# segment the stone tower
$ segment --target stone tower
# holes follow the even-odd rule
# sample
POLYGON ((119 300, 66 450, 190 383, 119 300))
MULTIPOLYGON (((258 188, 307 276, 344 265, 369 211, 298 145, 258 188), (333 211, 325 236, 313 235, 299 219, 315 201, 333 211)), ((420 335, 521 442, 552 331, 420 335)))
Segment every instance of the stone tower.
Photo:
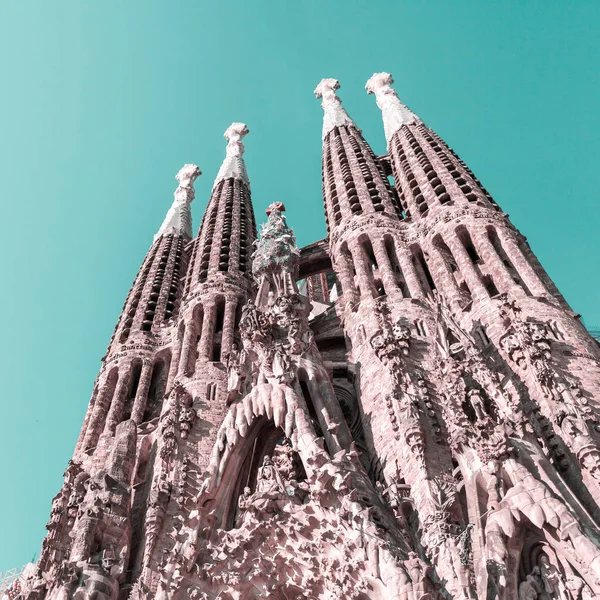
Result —
POLYGON ((365 85, 382 112, 388 154, 377 157, 341 104, 336 79, 323 79, 314 92, 323 104, 323 191, 328 237, 299 249, 280 200, 271 204, 258 241, 241 141, 249 129, 237 122, 226 131, 227 149, 197 236, 192 239, 190 208, 199 168, 188 164, 179 172, 175 199, 129 293, 100 371, 77 446, 55 500, 36 575, 22 593, 35 599, 178 600, 322 599, 391 600, 485 599, 490 600, 583 600, 600 596, 600 352, 518 232, 465 163, 396 96, 389 73, 377 73, 365 85))

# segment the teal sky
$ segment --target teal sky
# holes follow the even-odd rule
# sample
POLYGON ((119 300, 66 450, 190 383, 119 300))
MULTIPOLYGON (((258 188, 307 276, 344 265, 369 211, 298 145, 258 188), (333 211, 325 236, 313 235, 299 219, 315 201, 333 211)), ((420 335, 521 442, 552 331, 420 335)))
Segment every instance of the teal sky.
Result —
POLYGON ((4 474, 0 497, 0 571, 23 564, 39 552, 52 497, 60 489, 62 473, 72 452, 99 366, 131 282, 171 202, 177 170, 186 162, 196 162, 205 174, 196 182, 195 229, 198 225, 224 152, 223 132, 232 121, 246 121, 252 133, 244 140, 258 222, 270 202, 283 199, 301 245, 324 237, 320 166, 321 108, 311 92, 323 76, 340 79, 343 103, 377 153, 385 152, 380 112, 363 86, 374 70, 392 72, 400 97, 460 154, 528 239, 536 253, 575 311, 589 324, 600 324, 598 242, 600 171, 598 167, 600 10, 599 0, 482 1, 234 0, 225 1, 87 0, 5 0, 0 5, 0 196, 3 208, 1 313, 2 319, 0 470, 4 474))

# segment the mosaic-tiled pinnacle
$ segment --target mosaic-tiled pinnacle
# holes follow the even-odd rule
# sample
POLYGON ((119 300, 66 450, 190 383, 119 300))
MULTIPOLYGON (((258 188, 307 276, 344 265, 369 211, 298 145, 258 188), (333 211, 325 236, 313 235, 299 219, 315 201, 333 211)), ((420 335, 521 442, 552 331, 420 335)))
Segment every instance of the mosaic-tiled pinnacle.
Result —
POLYGON ((411 110, 400 101, 395 90, 391 86, 394 81, 391 75, 382 71, 373 75, 367 82, 365 88, 369 94, 375 94, 377 103, 382 112, 385 136, 388 144, 395 132, 399 130, 402 126, 411 123, 418 124, 422 122, 411 110))
POLYGON ((322 99, 322 107, 324 112, 322 134, 323 140, 333 128, 344 125, 356 127, 356 126, 342 105, 341 101, 335 92, 340 88, 339 80, 327 78, 321 80, 314 92, 316 97, 322 99))
POLYGON ((172 233, 181 234, 191 239, 192 235, 192 222, 190 205, 195 196, 194 183, 197 177, 201 175, 200 169, 196 165, 190 164, 186 164, 178 173, 176 177, 179 184, 174 193, 174 201, 166 216, 164 221, 154 238, 155 242, 159 237, 172 233))
POLYGON ((212 188, 214 189, 221 180, 229 178, 235 178, 244 182, 250 190, 250 185, 245 163, 243 159, 244 146, 241 140, 250 132, 245 124, 241 123, 234 123, 225 131, 224 136, 228 143, 226 149, 226 156, 220 168, 212 188))

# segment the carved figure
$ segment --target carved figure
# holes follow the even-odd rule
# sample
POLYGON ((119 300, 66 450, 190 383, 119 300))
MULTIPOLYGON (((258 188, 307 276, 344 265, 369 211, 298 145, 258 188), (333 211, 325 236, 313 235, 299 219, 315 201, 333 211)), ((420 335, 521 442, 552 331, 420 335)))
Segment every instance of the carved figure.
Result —
POLYGON ((474 388, 467 392, 467 397, 471 406, 475 413, 476 419, 479 421, 484 421, 489 418, 486 411, 483 399, 481 393, 478 389, 474 388))
POLYGON ((545 554, 542 554, 538 560, 540 574, 543 585, 544 592, 549 595, 554 600, 570 600, 563 580, 557 568, 551 564, 548 558, 545 554))
POLYGON ((180 401, 180 408, 178 417, 180 433, 182 438, 186 439, 193 426, 197 416, 195 409, 193 407, 193 400, 189 394, 184 395, 180 401))
POLYGON ((538 567, 534 567, 532 571, 519 586, 519 600, 537 600, 542 592, 542 587, 540 579, 540 572, 538 567))

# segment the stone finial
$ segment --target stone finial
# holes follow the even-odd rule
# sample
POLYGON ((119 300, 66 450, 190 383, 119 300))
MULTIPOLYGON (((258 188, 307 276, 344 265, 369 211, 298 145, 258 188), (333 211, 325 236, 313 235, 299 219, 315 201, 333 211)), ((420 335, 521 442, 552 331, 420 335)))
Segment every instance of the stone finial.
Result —
POLYGON ((172 233, 184 235, 190 238, 192 237, 192 227, 190 205, 195 196, 194 183, 197 178, 202 174, 200 170, 195 164, 185 164, 175 176, 179 184, 174 193, 174 201, 167 214, 164 221, 154 238, 154 243, 162 236, 172 233))
POLYGON ((193 185, 197 177, 198 177, 202 174, 200 170, 196 165, 192 164, 185 164, 180 170, 176 176, 176 180, 178 181, 180 187, 187 188, 193 188, 193 185))
POLYGON ((391 86, 393 79, 389 73, 382 72, 380 73, 375 73, 367 82, 365 86, 367 93, 375 95, 377 104, 382 111, 385 135, 388 145, 395 132, 399 130, 403 125, 422 122, 410 109, 400 102, 396 92, 391 86))
POLYGON ((334 127, 346 125, 347 126, 352 126, 358 129, 343 107, 339 98, 335 93, 340 87, 339 81, 331 78, 324 78, 318 85, 314 91, 316 97, 322 99, 322 107, 324 111, 323 132, 323 140, 325 140, 326 136, 334 127))
POLYGON ((226 157, 220 168, 212 188, 214 189, 219 182, 224 179, 233 178, 241 179, 247 186, 249 190, 250 185, 244 161, 242 157, 244 150, 244 146, 241 140, 249 133, 248 127, 243 123, 234 122, 225 131, 224 136, 228 143, 226 149, 226 157))
POLYGON ((317 98, 322 98, 324 103, 334 102, 341 103, 340 99, 337 97, 336 92, 341 87, 338 80, 331 78, 323 78, 313 92, 317 98))
POLYGON ((227 153, 243 155, 244 147, 241 141, 249 132, 248 127, 243 123, 237 123, 233 122, 227 129, 224 134, 225 139, 228 140, 227 153))
POLYGON ((280 213, 285 211, 286 210, 285 206, 282 201, 279 201, 272 203, 265 211, 267 215, 270 215, 273 211, 280 212, 280 213))

